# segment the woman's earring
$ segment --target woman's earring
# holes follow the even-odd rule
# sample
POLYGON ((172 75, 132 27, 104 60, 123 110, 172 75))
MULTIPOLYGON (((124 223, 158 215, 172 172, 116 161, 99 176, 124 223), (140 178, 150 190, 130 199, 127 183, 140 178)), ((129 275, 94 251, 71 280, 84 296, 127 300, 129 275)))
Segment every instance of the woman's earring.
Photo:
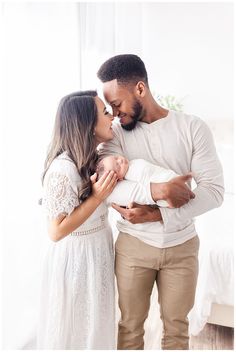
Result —
POLYGON ((93 136, 95 136, 95 130, 93 133, 93 136))

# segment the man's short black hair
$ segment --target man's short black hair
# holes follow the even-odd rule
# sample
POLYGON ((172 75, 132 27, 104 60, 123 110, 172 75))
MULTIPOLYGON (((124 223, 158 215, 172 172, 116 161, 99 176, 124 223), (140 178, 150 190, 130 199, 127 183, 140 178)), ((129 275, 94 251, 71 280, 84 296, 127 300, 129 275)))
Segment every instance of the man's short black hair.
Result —
POLYGON ((112 80, 117 79, 118 83, 125 84, 132 83, 136 83, 141 80, 148 85, 148 78, 146 69, 144 64, 142 60, 137 55, 129 54, 124 54, 118 55, 112 57, 102 64, 100 68, 97 73, 98 78, 104 83, 112 80))

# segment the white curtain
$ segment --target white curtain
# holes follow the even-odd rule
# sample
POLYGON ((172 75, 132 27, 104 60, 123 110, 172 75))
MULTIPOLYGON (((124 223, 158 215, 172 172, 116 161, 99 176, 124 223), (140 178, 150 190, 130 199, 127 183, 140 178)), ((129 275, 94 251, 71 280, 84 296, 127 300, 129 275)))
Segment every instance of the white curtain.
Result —
POLYGON ((40 180, 47 147, 49 142, 58 103, 61 97, 70 92, 80 89, 80 50, 78 16, 78 5, 74 3, 5 3, 1 5, 1 21, 4 32, 2 45, 3 53, 4 78, 2 83, 4 92, 3 107, 4 114, 1 119, 2 137, 2 189, 4 202, 1 215, 3 222, 2 240, 3 248, 3 275, 2 279, 3 347, 7 349, 12 348, 26 348, 34 337, 35 330, 37 299, 39 284, 40 263, 47 235, 44 229, 38 200, 41 196, 41 184, 40 180))
POLYGON ((157 95, 173 95, 182 100, 186 112, 193 113, 207 120, 223 119, 228 121, 233 119, 233 3, 212 2, 208 3, 202 2, 136 2, 112 2, 80 3, 80 20, 83 35, 81 44, 82 52, 81 62, 82 72, 82 83, 83 87, 99 86, 96 76, 96 72, 103 61, 116 54, 133 53, 141 56, 145 63, 148 71, 151 90, 157 95))
POLYGON ((100 65, 109 57, 121 53, 135 53, 143 57, 143 51, 142 49, 143 41, 142 37, 143 33, 142 23, 144 3, 136 3, 100 2, 94 3, 80 3, 80 20, 82 36, 81 40, 81 64, 82 70, 81 74, 82 80, 82 86, 86 88, 99 86, 96 77, 96 73, 100 65))
MULTIPOLYGON (((133 53, 141 56, 145 63, 149 74, 150 85, 153 92, 163 95, 171 94, 183 99, 184 109, 210 121, 218 120, 216 131, 217 141, 232 144, 233 102, 233 3, 108 2, 30 2, 8 3, 1 3, 1 48, 3 52, 1 83, 4 95, 1 117, 1 142, 2 170, 1 177, 3 272, 2 281, 3 349, 33 348, 35 332, 37 298, 39 286, 40 264, 47 241, 47 237, 38 203, 41 193, 40 177, 58 103, 63 95, 81 89, 101 88, 95 74, 103 61, 116 54, 133 53)), ((160 325, 155 291, 150 318, 147 322, 146 348, 158 348, 160 337, 160 325)), ((110 213, 115 234, 114 214, 110 213)), ((231 183, 233 176, 229 170, 231 183)))

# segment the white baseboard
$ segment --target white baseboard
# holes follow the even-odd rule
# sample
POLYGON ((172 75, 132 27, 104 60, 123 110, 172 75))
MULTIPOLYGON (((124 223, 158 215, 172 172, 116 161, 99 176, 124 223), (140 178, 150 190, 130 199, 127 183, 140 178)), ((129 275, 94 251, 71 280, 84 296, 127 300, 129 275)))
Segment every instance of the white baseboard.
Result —
POLYGON ((221 305, 216 303, 212 303, 211 312, 210 316, 208 319, 208 323, 225 326, 228 327, 234 327, 234 306, 225 305, 221 305))

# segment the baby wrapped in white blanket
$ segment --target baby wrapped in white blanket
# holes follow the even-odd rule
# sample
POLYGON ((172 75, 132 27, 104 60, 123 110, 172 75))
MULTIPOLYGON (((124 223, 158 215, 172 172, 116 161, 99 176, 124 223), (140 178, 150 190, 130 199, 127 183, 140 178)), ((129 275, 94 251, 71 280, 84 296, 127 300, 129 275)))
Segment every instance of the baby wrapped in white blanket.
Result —
POLYGON ((106 200, 107 204, 115 203, 122 206, 127 206, 130 202, 134 201, 140 204, 156 204, 163 207, 168 207, 168 203, 163 200, 159 200, 156 202, 152 199, 147 189, 150 189, 150 183, 160 183, 167 182, 173 178, 179 176, 174 171, 155 165, 143 159, 134 159, 130 161, 122 156, 120 155, 109 155, 98 162, 97 171, 99 178, 106 171, 112 170, 116 172, 118 179, 123 182, 122 188, 119 187, 120 182, 118 182, 114 190, 106 200), (129 182, 124 183, 123 180, 137 182, 142 186, 140 190, 134 194, 132 194, 132 190, 129 182), (125 193, 124 190, 124 185, 125 184, 125 193))

